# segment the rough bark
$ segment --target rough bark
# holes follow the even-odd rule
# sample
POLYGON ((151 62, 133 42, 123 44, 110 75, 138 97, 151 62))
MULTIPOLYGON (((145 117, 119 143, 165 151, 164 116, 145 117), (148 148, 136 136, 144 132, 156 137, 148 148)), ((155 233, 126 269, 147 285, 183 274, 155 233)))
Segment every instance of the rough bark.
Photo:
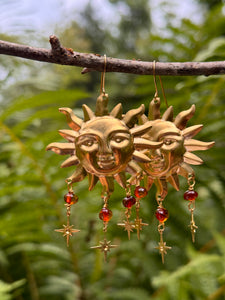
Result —
MULTIPOLYGON (((70 48, 66 48, 62 47, 58 38, 53 34, 50 38, 51 49, 38 48, 12 43, 4 41, 0 41, 0 54, 15 56, 28 59, 51 63, 81 67, 83 67, 82 74, 93 71, 97 71, 101 72, 104 70, 105 60, 104 56, 97 54, 79 53, 70 48)), ((225 74, 225 61, 215 61, 213 62, 165 62, 167 63, 160 62, 156 62, 155 73, 157 75, 180 76, 190 76, 203 75, 207 76, 212 75, 218 75, 225 74)), ((153 62, 134 60, 127 60, 107 57, 106 62, 106 72, 111 72, 128 73, 142 75, 153 75, 153 62)))

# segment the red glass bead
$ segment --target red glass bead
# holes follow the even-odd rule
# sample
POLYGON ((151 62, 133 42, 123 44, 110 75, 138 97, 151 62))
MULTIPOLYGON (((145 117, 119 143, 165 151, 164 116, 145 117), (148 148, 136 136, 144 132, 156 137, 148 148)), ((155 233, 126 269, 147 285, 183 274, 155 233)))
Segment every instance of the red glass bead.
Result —
POLYGON ((193 201, 194 200, 198 197, 198 193, 196 191, 192 190, 187 190, 184 194, 184 199, 189 201, 193 201))
POLYGON ((71 205, 77 203, 78 201, 78 196, 76 195, 72 192, 68 192, 65 196, 64 194, 64 200, 66 203, 71 205))
POLYGON ((156 218, 161 222, 165 222, 168 218, 169 217, 169 213, 168 210, 164 209, 166 208, 159 207, 159 209, 158 207, 155 213, 156 218))
POLYGON ((142 198, 146 196, 148 192, 147 191, 144 187, 139 186, 138 185, 135 189, 134 193, 137 198, 142 198))
POLYGON ((107 222, 112 218, 112 214, 113 215, 111 210, 106 207, 103 207, 100 212, 99 214, 99 218, 105 222, 107 222))
POLYGON ((136 201, 135 197, 131 196, 127 196, 123 199, 123 203, 124 207, 129 208, 131 208, 136 202, 136 201))

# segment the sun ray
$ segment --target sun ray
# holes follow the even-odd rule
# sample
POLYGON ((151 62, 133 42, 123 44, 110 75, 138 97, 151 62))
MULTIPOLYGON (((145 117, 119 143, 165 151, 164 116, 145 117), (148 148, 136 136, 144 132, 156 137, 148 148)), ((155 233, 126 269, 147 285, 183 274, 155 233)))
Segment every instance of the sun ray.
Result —
POLYGON ((89 186, 89 190, 92 190, 97 183, 99 179, 98 177, 92 174, 88 173, 89 186))
POLYGON ((192 118, 195 112, 195 105, 193 104, 190 109, 180 112, 176 117, 174 121, 175 126, 181 130, 183 130, 186 126, 189 119, 192 118))
POLYGON ((135 136, 140 136, 147 132, 151 129, 152 125, 152 122, 149 121, 144 124, 139 126, 137 126, 135 127, 130 129, 130 131, 132 135, 132 136, 137 137, 135 136))
POLYGON ((140 166, 136 163, 134 161, 130 161, 127 166, 126 168, 126 172, 127 172, 132 175, 136 175, 136 174, 141 172, 142 170, 140 166))
POLYGON ((83 122, 83 120, 74 115, 73 111, 71 110, 73 109, 67 108, 59 108, 59 111, 62 113, 66 115, 68 125, 75 131, 79 131, 83 122))
POLYGON ((127 125, 128 128, 132 128, 133 127, 136 122, 137 124, 137 118, 143 114, 144 114, 145 108, 144 104, 142 104, 139 108, 130 110, 127 112, 123 118, 123 122, 127 125))
POLYGON ((159 195, 163 201, 164 197, 165 198, 168 192, 168 189, 166 179, 165 177, 160 177, 162 178, 158 178, 154 179, 154 183, 156 186, 157 190, 156 195, 156 197, 157 199, 159 195))
POLYGON ((105 193, 109 194, 109 195, 113 193, 114 189, 114 178, 112 177, 101 176, 100 175, 99 180, 101 183, 103 187, 103 189, 102 193, 105 194, 105 193))
POLYGON ((190 174, 194 176, 194 171, 191 166, 190 167, 187 163, 183 162, 180 165, 177 173, 183 177, 188 178, 188 177, 190 174))
POLYGON ((63 155, 68 155, 66 154, 74 155, 75 151, 75 145, 72 143, 60 143, 54 142, 56 143, 52 143, 47 146, 46 149, 48 151, 50 150, 56 153, 56 154, 63 155))
POLYGON ((61 164, 61 168, 69 167, 71 166, 75 166, 79 164, 79 160, 76 155, 73 155, 67 159, 61 164))
POLYGON ((79 165, 73 174, 68 178, 67 177, 67 181, 72 183, 76 182, 80 182, 81 181, 86 177, 87 173, 85 169, 80 165, 79 165))
POLYGON ((75 138, 79 135, 78 134, 76 131, 70 130, 66 130, 67 129, 63 130, 60 130, 58 131, 61 136, 70 142, 74 142, 73 143, 75 142, 75 138))
POLYGON ((122 104, 120 103, 116 105, 111 112, 110 115, 111 116, 118 119, 122 119, 122 104))
POLYGON ((184 162, 190 164, 195 165, 199 165, 203 163, 202 159, 201 159, 196 155, 192 153, 188 152, 185 152, 183 156, 184 158, 184 162))
POLYGON ((119 173, 114 175, 114 177, 119 184, 119 185, 125 189, 126 187, 126 179, 125 172, 121 172, 119 173))
POLYGON ((203 125, 201 124, 197 125, 195 125, 187 128, 182 131, 182 134, 185 138, 186 139, 192 138, 193 137, 199 133, 203 127, 203 125))
POLYGON ((149 176, 144 176, 144 186, 147 190, 148 192, 150 190, 154 182, 154 179, 149 176))
POLYGON ((185 140, 184 143, 185 149, 189 152, 200 150, 206 150, 212 147, 215 143, 216 142, 205 142, 197 140, 191 139, 187 139, 189 140, 185 140))
POLYGON ((173 119, 173 107, 171 106, 169 107, 168 107, 166 111, 164 113, 162 117, 162 120, 169 121, 171 121, 172 123, 173 119))
POLYGON ((176 173, 172 174, 172 175, 167 178, 169 179, 167 179, 170 184, 178 191, 179 191, 179 179, 177 174, 176 173))
POLYGON ((150 160, 144 153, 138 152, 136 149, 133 153, 133 159, 138 162, 142 163, 146 163, 151 161, 150 160))
POLYGON ((95 116, 93 111, 85 104, 82 105, 82 106, 84 117, 84 122, 88 121, 94 118, 95 116))
POLYGON ((149 122, 149 121, 148 117, 144 114, 143 115, 139 117, 139 125, 142 125, 148 122, 149 122))
POLYGON ((163 144, 163 142, 158 142, 150 141, 146 139, 137 137, 134 138, 134 143, 135 149, 155 149, 160 148, 163 144))

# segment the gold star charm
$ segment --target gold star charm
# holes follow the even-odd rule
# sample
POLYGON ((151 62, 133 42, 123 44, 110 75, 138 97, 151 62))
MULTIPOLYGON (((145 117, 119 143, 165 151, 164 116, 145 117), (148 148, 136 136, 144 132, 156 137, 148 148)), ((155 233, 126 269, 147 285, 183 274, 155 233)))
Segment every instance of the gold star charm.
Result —
POLYGON ((164 254, 167 254, 167 250, 171 249, 171 247, 167 246, 166 247, 166 242, 163 242, 163 240, 159 240, 161 241, 157 244, 160 246, 154 248, 157 249, 158 249, 161 255, 162 259, 162 263, 164 263, 164 254))
POLYGON ((71 228, 75 225, 63 225, 64 228, 59 229, 55 229, 56 233, 57 232, 63 233, 63 236, 66 236, 67 242, 67 248, 69 245, 69 240, 71 235, 72 237, 73 233, 80 232, 80 230, 71 228))
POLYGON ((107 240, 105 237, 104 240, 99 242, 100 245, 91 247, 91 249, 100 249, 102 253, 103 251, 104 253, 104 260, 107 261, 107 252, 109 252, 111 248, 115 248, 119 246, 117 245, 111 245, 111 241, 107 241, 107 240))
POLYGON ((130 232, 133 232, 134 224, 129 222, 129 220, 123 220, 124 223, 118 223, 117 225, 125 228, 124 229, 126 232, 127 230, 128 236, 129 241, 130 239, 130 232))
POLYGON ((192 241, 194 244, 195 240, 195 236, 196 230, 198 227, 193 220, 190 222, 189 228, 190 226, 192 237, 192 241))
POLYGON ((140 231, 142 230, 143 226, 147 226, 150 224, 144 223, 143 223, 141 218, 137 218, 136 220, 135 218, 135 222, 133 226, 132 224, 133 228, 135 228, 137 231, 137 236, 139 240, 140 238, 140 231))

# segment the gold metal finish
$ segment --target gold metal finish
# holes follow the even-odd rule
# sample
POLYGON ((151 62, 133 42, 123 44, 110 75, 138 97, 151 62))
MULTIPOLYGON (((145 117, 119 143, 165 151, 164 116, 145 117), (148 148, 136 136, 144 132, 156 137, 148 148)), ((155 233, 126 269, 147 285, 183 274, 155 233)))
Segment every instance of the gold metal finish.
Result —
POLYGON ((140 232, 143 228, 143 226, 147 226, 150 224, 144 223, 143 223, 141 218, 140 217, 139 213, 140 209, 140 202, 138 198, 136 200, 136 220, 135 218, 133 228, 135 228, 137 231, 137 236, 139 241, 140 237, 140 232))
POLYGON ((100 249, 102 253, 103 251, 104 255, 104 260, 107 261, 107 253, 111 251, 110 250, 111 248, 115 248, 119 246, 117 245, 111 245, 111 241, 107 241, 107 240, 105 237, 104 240, 99 242, 99 245, 97 246, 92 246, 91 249, 100 249))
POLYGON ((124 229, 126 232, 127 230, 128 236, 129 241, 130 239, 130 233, 133 232, 134 224, 134 223, 129 221, 130 218, 131 208, 127 208, 125 212, 126 220, 123 220, 123 223, 118 223, 117 225, 125 228, 124 229))
MULTIPOLYGON (((140 165, 144 171, 150 179, 145 179, 145 182, 153 181, 157 188, 157 195, 161 195, 163 199, 167 194, 167 186, 166 182, 168 182, 177 190, 179 190, 179 181, 178 174, 187 178, 189 173, 194 174, 194 170, 188 165, 191 164, 195 165, 203 163, 203 161, 190 151, 201 150, 206 150, 210 148, 214 145, 214 142, 207 143, 192 139, 202 128, 202 125, 197 125, 185 128, 189 119, 194 115, 195 109, 194 105, 189 109, 178 114, 173 121, 173 109, 171 105, 165 112, 161 118, 160 115, 160 97, 154 97, 149 106, 149 115, 148 119, 142 117, 142 121, 144 124, 150 121, 152 125, 148 132, 142 135, 143 138, 153 143, 162 143, 151 149, 146 147, 146 149, 142 151, 151 161, 140 165)), ((148 190, 150 187, 146 185, 148 190)))
MULTIPOLYGON (((195 223, 194 216, 195 204, 195 200, 191 200, 190 202, 189 200, 188 208, 191 213, 191 219, 189 227, 190 227, 192 237, 192 241, 194 244, 195 240, 196 229, 198 229, 198 227, 195 223)), ((190 191, 194 190, 195 182, 195 178, 193 174, 189 174, 188 177, 188 190, 190 191)))
POLYGON ((73 229, 73 226, 75 225, 70 225, 70 219, 69 221, 70 216, 70 212, 71 206, 70 204, 65 204, 65 205, 67 209, 67 225, 64 225, 63 223, 63 228, 59 229, 55 229, 56 232, 59 232, 63 234, 63 236, 66 236, 67 242, 67 247, 69 247, 69 240, 72 235, 73 237, 73 233, 79 232, 81 231, 77 229, 73 229))
POLYGON ((157 244, 160 246, 154 248, 157 249, 158 249, 160 254, 161 254, 162 259, 162 263, 164 263, 164 255, 167 254, 167 250, 169 250, 173 247, 166 246, 166 242, 163 241, 163 233, 165 229, 165 224, 161 222, 160 223, 158 226, 158 231, 160 235, 160 242, 157 244))
POLYGON ((122 105, 120 104, 113 109, 111 113, 108 113, 107 106, 108 99, 106 94, 102 93, 97 100, 95 114, 87 105, 83 105, 84 115, 84 121, 75 116, 70 108, 60 108, 59 110, 66 115, 68 124, 73 130, 61 130, 60 132, 63 137, 68 140, 68 143, 52 143, 47 146, 46 150, 51 150, 58 154, 63 155, 69 154, 72 156, 62 164, 62 167, 72 166, 78 165, 77 170, 70 178, 72 183, 80 181, 88 174, 89 176, 89 189, 91 190, 99 179, 103 187, 104 192, 112 193, 114 189, 114 179, 122 186, 126 186, 126 181, 125 172, 129 165, 133 161, 145 163, 151 161, 148 157, 138 149, 145 148, 146 143, 146 139, 140 139, 135 140, 135 137, 148 131, 151 126, 150 121, 143 125, 135 125, 137 118, 142 116, 144 112, 144 105, 141 105, 139 108, 130 110, 129 112, 122 116, 122 105), (134 127, 134 132, 131 131, 134 127))
POLYGON ((196 230, 198 227, 199 226, 196 226, 194 219, 195 202, 194 200, 192 202, 191 200, 188 206, 188 208, 191 213, 191 219, 189 227, 190 227, 192 236, 192 241, 194 244, 195 240, 195 236, 196 230))
MULTIPOLYGON (((162 203, 167 194, 167 185, 168 181, 176 190, 179 190, 179 175, 188 178, 189 190, 193 189, 194 183, 194 170, 188 165, 198 165, 204 162, 191 151, 206 150, 213 146, 214 142, 205 143, 192 138, 202 129, 203 125, 197 125, 186 128, 188 120, 195 114, 195 104, 187 110, 180 112, 174 119, 172 106, 168 107, 161 79, 160 82, 167 107, 162 117, 160 111, 160 104, 155 73, 156 61, 153 62, 153 71, 155 88, 156 92, 150 104, 148 118, 144 113, 145 108, 143 104, 139 107, 123 114, 121 102, 108 112, 108 96, 105 91, 106 56, 104 56, 104 69, 101 76, 101 82, 100 95, 97 99, 95 113, 87 105, 83 104, 83 120, 77 117, 70 108, 60 108, 59 111, 66 115, 68 125, 71 129, 59 130, 60 135, 66 139, 67 143, 52 143, 47 146, 46 150, 51 150, 60 155, 71 155, 62 163, 61 167, 76 166, 76 170, 67 180, 69 191, 72 190, 72 183, 82 181, 88 174, 89 186, 91 191, 99 180, 102 185, 102 197, 104 201, 104 207, 107 207, 107 202, 114 189, 115 180, 130 194, 130 185, 138 185, 143 178, 145 188, 149 191, 154 183, 157 189, 156 196, 159 207, 163 208, 162 203), (126 173, 132 174, 127 182, 126 173)), ((136 218, 134 222, 130 222, 130 208, 125 211, 126 219, 117 225, 124 227, 130 240, 130 233, 136 228, 138 240, 140 237, 140 232, 147 223, 143 223, 139 215, 140 205, 139 199, 136 199, 136 218)), ((67 225, 63 225, 64 228, 55 230, 67 237, 67 247, 71 236, 79 229, 73 229, 69 222, 70 210, 70 205, 67 205, 67 225)), ((164 256, 170 248, 163 240, 163 234, 165 227, 164 223, 160 222, 158 229, 160 240, 158 248, 164 264, 164 256)), ((105 261, 110 248, 118 247, 105 238, 98 246, 90 247, 94 249, 100 249, 104 254, 105 261)), ((190 225, 193 242, 195 239, 196 227, 194 219, 195 204, 193 200, 188 206, 191 213, 191 220, 190 225)), ((108 222, 103 222, 103 231, 106 235, 108 222)))

